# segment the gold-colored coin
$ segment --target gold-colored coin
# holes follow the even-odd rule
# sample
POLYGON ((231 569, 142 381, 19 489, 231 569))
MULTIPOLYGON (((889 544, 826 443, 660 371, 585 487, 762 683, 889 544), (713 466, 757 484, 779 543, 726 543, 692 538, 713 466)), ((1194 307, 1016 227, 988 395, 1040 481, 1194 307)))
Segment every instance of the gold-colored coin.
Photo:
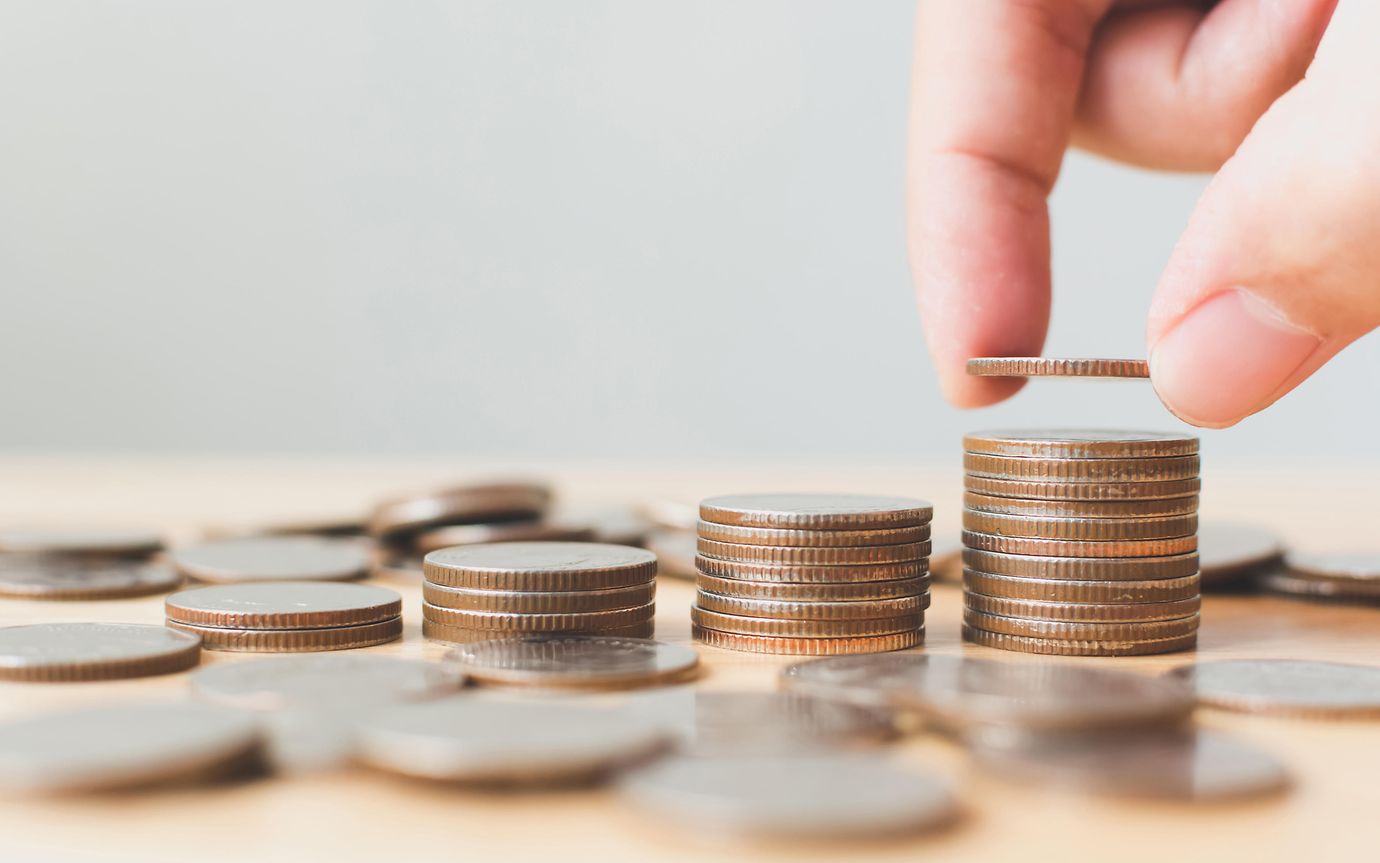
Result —
POLYGON ((765 528, 820 530, 867 530, 927 524, 932 519, 933 507, 928 501, 901 497, 849 494, 781 493, 729 495, 707 498, 700 503, 701 520, 718 524, 765 528))
POLYGON ((930 538, 930 525, 924 525, 866 530, 799 530, 745 527, 701 521, 698 525, 698 537, 721 542, 764 546, 841 547, 874 546, 921 542, 930 538))
POLYGON ((1024 637, 1000 633, 994 633, 964 624, 962 628, 962 637, 966 641, 983 646, 1012 651, 1050 655, 1077 656, 1119 656, 1144 655, 1177 652, 1194 648, 1197 642, 1197 633, 1173 638, 1133 641, 1074 641, 1054 639, 1024 637))
POLYGON ((963 528, 981 533, 1005 536, 1091 541, 1162 539, 1178 538, 1192 535, 1196 532, 1198 520, 1196 514, 1148 518, 1109 518, 1097 519, 1037 517, 991 513, 964 509, 963 528))
POLYGON ((1196 574, 1177 578, 1137 581, 1115 580, 1099 580, 1079 581, 1063 579, 1044 579, 998 575, 965 569, 963 575, 964 590, 986 596, 1060 603, 1091 603, 1095 604, 1169 602, 1187 600, 1199 596, 1201 582, 1196 574))
POLYGON ((1193 552, 1197 549, 1197 535, 1163 539, 1091 541, 1009 537, 964 530, 962 536, 965 546, 971 549, 1009 554, 1044 556, 1064 556, 1082 558, 1138 558, 1177 555, 1193 552))
POLYGON ((696 578, 698 589, 723 596, 757 600, 775 600, 791 602, 845 602, 879 600, 927 594, 930 581, 929 576, 883 581, 864 581, 833 584, 817 583, 799 584, 751 581, 731 578, 722 578, 701 573, 696 578))
POLYGON ((790 638, 747 635, 720 631, 696 625, 691 628, 694 639, 709 646, 745 652, 768 654, 805 656, 812 655, 833 655, 886 652, 916 647, 924 643, 925 631, 923 626, 909 631, 887 635, 864 637, 814 638, 790 638))
POLYGON ((655 611, 654 602, 635 607, 606 611, 571 614, 527 614, 475 611, 440 607, 423 601, 423 617, 434 622, 467 629, 485 629, 528 633, 549 632, 579 632, 613 629, 642 623, 653 618, 655 611))
POLYGON ((1198 494, 1201 488, 1201 479, 1196 476, 1190 478, 1137 482, 1087 482, 1041 481, 969 475, 965 476, 965 487, 970 492, 991 496, 1054 501, 1101 501, 1154 500, 1181 497, 1198 494))
POLYGON ((1180 600, 1156 602, 1110 603, 1077 603, 1016 599, 965 592, 964 598, 965 608, 981 613, 1013 618, 1024 618, 1040 620, 1100 623, 1124 623, 1181 619, 1200 612, 1201 597, 1195 596, 1180 600))
POLYGON ((923 626, 923 613, 910 613, 872 620, 790 620, 748 617, 712 612, 696 606, 691 606, 692 624, 722 632, 789 638, 820 638, 886 635, 909 631, 923 626))
MULTIPOLYGON (((448 625, 428 619, 422 619, 422 635, 429 640, 459 644, 510 638, 516 639, 526 637, 529 633, 488 629, 479 629, 448 625)), ((614 637, 639 638, 651 638, 655 631, 655 621, 650 620, 618 628, 593 630, 583 633, 560 633, 563 634, 584 634, 614 637)))
POLYGON ((967 452, 1007 456, 1062 459, 1075 458, 1140 458, 1196 455, 1199 450, 1199 440, 1196 436, 1173 433, 1079 429, 1036 429, 1032 430, 1002 430, 977 432, 964 436, 964 447, 967 452))
POLYGON ((1197 477, 1200 469, 1199 456, 1187 456, 1135 459, 1053 459, 999 456, 974 453, 964 453, 964 469, 971 476, 1042 482, 1098 483, 1179 480, 1197 477))
POLYGON ((166 621, 167 627, 201 636, 205 649, 239 652, 308 652, 360 648, 394 641, 402 635, 402 617, 396 617, 382 622, 351 626, 305 629, 265 629, 261 630, 192 625, 171 620, 166 621))
POLYGON ((880 600, 831 602, 823 601, 787 601, 764 599, 746 599, 707 592, 701 589, 697 592, 696 606, 707 611, 736 616, 790 620, 828 621, 847 620, 870 620, 923 612, 929 605, 929 594, 880 600))
POLYGON ((894 563, 923 559, 930 553, 930 541, 880 546, 825 548, 748 545, 714 541, 702 538, 697 541, 700 556, 725 560, 807 566, 894 563))
POLYGON ((1087 501, 1066 500, 1058 501, 992 496, 965 491, 963 502, 966 510, 1038 518, 1113 519, 1179 516, 1197 514, 1199 498, 1195 495, 1173 498, 1137 500, 1087 501))
POLYGON ((1077 622, 1006 617, 974 611, 965 607, 963 618, 965 625, 987 631, 1031 638, 1046 638, 1070 641, 1110 642, 1137 641, 1182 637, 1197 631, 1200 621, 1197 613, 1179 619, 1156 621, 1139 621, 1131 623, 1109 623, 1077 622))
POLYGON ((1194 553, 1147 558, 1081 558, 1044 555, 1010 554, 966 548, 962 553, 964 563, 968 568, 981 572, 1025 578, 1044 578, 1054 580, 1093 581, 1148 581, 1191 576, 1198 572, 1198 555, 1194 553))
POLYGON ((849 584, 865 581, 889 581, 922 577, 928 572, 928 562, 923 558, 915 560, 880 564, 798 565, 721 560, 701 555, 695 559, 699 573, 718 577, 767 583, 794 584, 849 584))
POLYGON ((968 359, 966 366, 967 374, 978 376, 1021 377, 1052 376, 1063 377, 1149 378, 1148 361, 1133 359, 1078 358, 1024 357, 986 357, 968 359))
POLYGON ((644 606, 654 601, 656 584, 652 582, 631 587, 600 590, 553 592, 480 590, 447 587, 423 582, 423 598, 428 604, 445 608, 484 612, 530 614, 574 614, 609 611, 644 606))

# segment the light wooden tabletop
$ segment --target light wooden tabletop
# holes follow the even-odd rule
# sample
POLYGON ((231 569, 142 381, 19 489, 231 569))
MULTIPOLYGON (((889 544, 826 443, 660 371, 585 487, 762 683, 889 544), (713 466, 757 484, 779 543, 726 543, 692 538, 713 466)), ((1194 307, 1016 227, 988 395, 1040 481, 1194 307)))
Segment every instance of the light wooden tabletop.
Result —
MULTIPOLYGON (((0 801, 0 861, 58 860, 585 860, 822 859, 893 860, 1285 860, 1305 855, 1344 860, 1377 858, 1375 812, 1380 811, 1380 723, 1282 720, 1202 710, 1198 721, 1268 749, 1287 763, 1296 780, 1288 792, 1257 801, 1210 805, 1130 803, 1004 783, 973 770, 959 747, 933 736, 912 737, 898 748, 899 756, 956 780, 966 802, 967 816, 949 831, 901 842, 809 848, 739 847, 641 819, 605 790, 494 794, 408 782, 360 771, 275 778, 222 787, 76 799, 0 801)), ((957 469, 926 470, 880 466, 583 466, 424 464, 359 465, 322 462, 17 458, 0 459, 0 518, 6 523, 156 525, 183 542, 204 528, 245 526, 277 519, 344 514, 389 491, 520 470, 553 479, 569 503, 592 507, 668 498, 690 501, 712 493, 806 488, 912 494, 936 502, 936 537, 956 536, 960 482, 957 469)), ((1376 472, 1271 467, 1269 471, 1205 471, 1204 514, 1270 524, 1299 546, 1318 549, 1380 546, 1371 526, 1376 472)), ((1205 601, 1198 660, 1243 657, 1315 658, 1380 665, 1380 609, 1320 605, 1274 598, 1209 596, 1205 601)), ((186 674, 87 685, 0 684, 0 716, 28 715, 65 706, 132 699, 187 698, 186 674)), ((71 620, 161 622, 161 597, 129 600, 65 603, 0 600, 0 624, 71 620)), ((700 648, 707 671, 696 686, 718 689, 769 689, 788 660, 700 648)), ((959 589, 938 584, 928 619, 928 652, 1027 661, 1031 658, 965 645, 958 638, 959 589)), ((691 584, 663 578, 658 598, 658 638, 688 644, 691 584)), ((406 634, 401 642, 370 649, 382 654, 436 659, 445 649, 421 639, 418 587, 394 584, 405 596, 406 634)), ((1072 660, 1152 673, 1195 659, 1194 653, 1160 657, 1072 660)), ((251 656, 206 653, 205 664, 243 661, 251 656)))

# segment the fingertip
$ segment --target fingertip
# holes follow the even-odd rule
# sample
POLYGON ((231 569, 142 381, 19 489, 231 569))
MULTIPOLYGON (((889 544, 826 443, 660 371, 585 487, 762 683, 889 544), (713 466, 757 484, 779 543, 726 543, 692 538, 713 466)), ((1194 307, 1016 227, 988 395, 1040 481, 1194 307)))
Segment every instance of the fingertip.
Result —
POLYGON ((962 409, 973 409, 991 406, 1009 398, 1024 387, 1027 381, 1025 378, 978 377, 969 375, 961 367, 956 374, 945 375, 940 378, 945 397, 953 406, 962 409))

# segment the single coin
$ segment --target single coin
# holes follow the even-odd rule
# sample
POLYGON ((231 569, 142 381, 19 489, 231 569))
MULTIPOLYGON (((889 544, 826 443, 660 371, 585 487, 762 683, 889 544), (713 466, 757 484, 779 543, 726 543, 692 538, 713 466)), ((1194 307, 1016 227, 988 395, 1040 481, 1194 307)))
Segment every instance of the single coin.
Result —
POLYGON ((424 578, 422 568, 422 562, 420 558, 406 557, 386 557, 375 564, 371 572, 371 577, 377 579, 412 584, 422 583, 424 578))
POLYGON ((181 584, 182 576, 169 567, 137 560, 11 553, 0 555, 0 596, 40 600, 93 600, 123 598, 167 592, 181 584))
POLYGON ((868 530, 928 524, 933 514, 933 505, 923 500, 900 497, 848 494, 776 493, 732 495, 707 498, 700 505, 700 520, 717 524, 749 527, 800 530, 868 530))
POLYGON ((223 540, 175 549, 170 554, 172 564, 187 578, 210 583, 230 583, 276 581, 343 581, 362 578, 368 574, 371 563, 367 546, 357 540, 302 536, 282 536, 223 540))
POLYGON ((446 525, 422 531, 413 538, 412 547, 420 554, 454 546, 513 541, 590 541, 594 539, 594 527, 584 524, 534 520, 483 524, 446 525))
POLYGON ((1361 580, 1347 581, 1298 576, 1287 570, 1269 569, 1255 576, 1255 583, 1261 589, 1267 592, 1302 598, 1333 602, 1354 603, 1370 605, 1380 600, 1380 584, 1361 580))
POLYGON ((656 586, 655 581, 631 587, 610 589, 550 592, 524 591, 504 591, 445 587, 427 582, 423 583, 423 599, 429 605, 469 611, 514 614, 575 614, 609 611, 647 606, 654 601, 656 586))
POLYGON ((826 547, 847 547, 889 545, 921 542, 930 538, 930 525, 923 525, 867 530, 799 530, 734 526, 702 521, 697 525, 699 538, 728 543, 769 546, 826 547))
POLYGON ((825 548, 749 545, 721 542, 701 538, 696 542, 700 556, 732 561, 793 566, 831 566, 857 564, 895 563, 923 559, 929 555, 930 541, 880 546, 825 548))
POLYGON ((1183 578, 1198 573, 1199 558, 1196 552, 1147 558, 1086 558, 1002 553, 977 549, 965 549, 962 553, 963 562, 970 569, 986 573, 1024 578, 1083 581, 1142 581, 1183 578))
POLYGON ((721 560, 701 555, 696 557, 696 567, 701 574, 745 581, 779 584, 850 584, 866 581, 888 581, 922 577, 928 572, 929 562, 924 559, 882 564, 800 565, 721 560))
POLYGON ((790 602, 847 602, 890 599, 917 596, 928 593, 930 578, 926 575, 913 578, 884 581, 862 581, 854 583, 824 584, 797 584, 749 581, 730 578, 721 578, 701 573, 696 578, 697 587, 703 591, 727 597, 761 600, 776 600, 790 602))
POLYGON ((808 620, 759 618, 717 613, 697 606, 691 606, 691 620, 694 625, 722 632, 785 638, 831 638, 887 635, 914 630, 924 626, 923 612, 915 612, 870 620, 808 620))
POLYGON ((118 704, 40 715, 0 725, 0 789, 23 794, 87 792, 139 787, 208 776, 241 765, 253 757, 260 744, 260 730, 251 716, 221 707, 189 703, 118 704))
POLYGON ((1201 489, 1201 479, 1196 476, 1190 478, 1137 482, 1088 482, 1040 481, 979 476, 969 474, 964 477, 965 487, 969 492, 991 496, 1054 501, 1110 501, 1155 500, 1196 495, 1201 489))
POLYGON ((923 626, 904 632, 887 635, 862 637, 798 638, 761 636, 719 631, 698 625, 691 625, 694 639, 712 647, 754 653, 803 656, 872 653, 900 650, 916 647, 924 643, 925 631, 923 626))
POLYGON ((1006 554, 1045 556, 1063 556, 1083 558, 1139 558, 1178 555, 1194 552, 1197 546, 1197 535, 1176 538, 1156 539, 1092 541, 1082 540, 1042 539, 1031 537, 1010 537, 964 530, 961 535, 967 548, 1006 554))
POLYGON ((688 757, 664 760, 629 775, 618 787, 624 800, 644 813, 679 822, 695 832, 813 841, 837 838, 871 838, 930 830, 955 820, 960 809, 947 782, 864 753, 832 753, 746 756, 688 757))
POLYGON ((973 453, 964 453, 964 466, 966 473, 971 476, 1043 482, 1098 483, 1177 480, 1197 477, 1200 465, 1198 456, 1128 459, 1053 459, 999 456, 973 453))
POLYGON ((1127 359, 1074 358, 1025 357, 998 357, 994 358, 972 358, 967 361, 966 370, 969 375, 982 376, 1023 377, 1047 376, 1068 377, 1137 378, 1149 378, 1148 362, 1144 360, 1127 359))
POLYGON ((424 570, 427 580, 444 586, 484 589, 547 591, 596 590, 643 584, 655 577, 657 566, 656 555, 644 549, 595 543, 525 542, 484 544, 445 549, 428 554, 424 559, 424 570))
POLYGON ((1214 731, 1177 729, 1157 731, 1117 731, 1093 734, 1015 737, 1007 741, 983 743, 974 749, 979 765, 1005 778, 1064 786, 1083 791, 1133 797, 1181 800, 1207 800, 1242 797, 1279 791, 1289 783, 1288 771, 1272 755, 1214 731))
POLYGON ((277 710, 287 708, 325 708, 346 710, 400 701, 422 700, 457 691, 466 680, 461 670, 453 665, 372 655, 325 654, 219 664, 203 668, 190 677, 192 692, 201 699, 256 710, 277 710))
POLYGON ((1120 603, 1075 603, 1056 601, 1037 601, 988 596, 965 591, 965 607, 977 612, 1008 617, 1041 620, 1098 623, 1127 623, 1181 619, 1200 612, 1201 599, 1197 596, 1175 601, 1120 603))
POLYGON ((401 596, 395 591, 374 586, 323 582, 265 582, 204 587, 182 591, 169 596, 165 602, 165 612, 170 621, 202 626, 253 629, 298 629, 347 626, 379 622, 401 615, 401 596))
POLYGON ((695 575, 696 540, 694 532, 688 531, 656 530, 647 536, 644 547, 656 555, 658 564, 658 574, 684 579, 693 579, 695 575))
POLYGON ((387 643, 401 638, 403 629, 401 616, 378 622, 347 626, 300 629, 243 629, 190 624, 169 620, 164 622, 168 628, 201 636, 204 649, 237 652, 309 652, 352 649, 387 643))
POLYGON ((1279 536, 1269 529, 1247 524, 1206 520, 1199 525, 1199 550, 1201 575, 1205 584, 1217 584, 1228 581, 1253 570, 1279 562, 1284 554, 1284 546, 1279 536))
POLYGON ((464 696, 386 708, 362 719, 359 730, 359 759, 368 766, 406 776, 436 780, 483 783, 562 783, 592 779, 620 767, 648 758, 667 746, 671 739, 666 728, 624 711, 549 702, 493 702, 464 696))
POLYGON ((1054 501, 994 496, 965 492, 963 502, 966 510, 1038 518, 1115 519, 1193 515, 1197 513, 1199 499, 1196 495, 1162 499, 1095 501, 1058 500, 1054 501))
POLYGON ((586 635, 543 635, 475 642, 459 646, 446 657, 467 676, 479 682, 508 685, 579 689, 620 689, 662 684, 691 677, 699 666, 699 656, 692 648, 647 639, 586 635))
POLYGON ((1069 641, 1120 642, 1175 638, 1195 633, 1199 626, 1199 615, 1195 614, 1177 619, 1158 621, 1138 621, 1131 623, 1099 623, 1078 621, 1046 620, 1007 617, 979 612, 965 607, 963 618, 965 625, 995 633, 1001 633, 1031 638, 1047 638, 1069 641))
POLYGON ((653 499, 640 502, 635 509, 641 517, 650 522, 658 529, 674 532, 693 532, 699 519, 697 505, 679 500, 663 499, 653 499))
POLYGON ((722 595, 700 589, 696 596, 696 605, 707 611, 740 616, 789 620, 809 620, 820 621, 878 619, 922 612, 929 607, 930 598, 928 593, 889 599, 867 601, 787 601, 768 599, 748 599, 722 595))
POLYGON ((200 658, 201 642, 198 638, 153 625, 91 622, 31 624, 0 628, 0 680, 69 682, 138 677, 181 671, 196 665, 200 658))
POLYGON ((157 533, 145 530, 112 528, 55 528, 34 527, 30 528, 0 528, 0 552, 83 556, 142 557, 156 553, 163 548, 163 540, 157 533))
POLYGON ((695 692, 691 701, 669 697, 662 701, 671 708, 670 725, 677 730, 680 750, 701 755, 718 755, 730 753, 757 754, 818 751, 824 748, 878 744, 896 738, 898 731, 892 712, 884 709, 830 701, 795 692, 718 691, 714 692, 695 692))
MULTIPOLYGON (((645 545, 648 537, 655 527, 654 523, 633 509, 624 507, 597 511, 581 518, 593 525, 595 532, 594 541, 607 544, 640 547, 645 545)), ((694 517, 693 509, 687 531, 693 530, 694 517)))
POLYGON ((511 631, 525 633, 548 632, 584 632, 630 626, 651 620, 655 612, 654 602, 640 606, 606 611, 569 614, 523 614, 466 610, 440 607, 423 601, 423 617, 431 621, 461 628, 511 631))
POLYGON ((1076 656, 1118 656, 1143 655, 1176 652, 1192 649, 1197 643, 1197 633, 1172 638, 1140 640, 1110 641, 1077 641, 1049 638, 1038 638, 991 632, 964 623, 962 630, 963 639, 978 645, 1004 650, 1051 655, 1076 656))
POLYGON ((256 533, 271 535, 308 535, 334 537, 357 537, 366 533, 365 519, 362 514, 352 514, 327 517, 306 518, 275 522, 257 529, 256 533))
POLYGON ((1091 603, 1096 604, 1173 602, 1192 599, 1200 595, 1200 582, 1196 574, 1179 578, 1137 581, 1108 580, 1088 581, 1031 578, 997 575, 965 569, 963 579, 965 590, 976 594, 1020 600, 1045 601, 1053 603, 1091 603))
MULTIPOLYGON (((487 629, 481 629, 449 625, 424 618, 422 622, 422 635, 429 640, 458 644, 487 641, 498 639, 516 639, 528 637, 528 633, 487 629)), ((643 622, 621 627, 594 630, 584 633, 544 633, 548 635, 558 634, 563 635, 584 634, 624 638, 650 639, 655 633, 655 622, 653 618, 643 622)))
POLYGON ((1285 561, 1292 574, 1297 577, 1342 582, 1356 582, 1380 584, 1380 555, 1367 552, 1346 553, 1290 553, 1285 561))
POLYGON ((1173 724, 1188 718, 1196 703, 1191 691, 1179 681, 1111 670, 1049 662, 1006 662, 913 654, 885 654, 839 657, 796 664, 783 670, 780 681, 788 689, 838 701, 910 708, 952 732, 968 732, 973 726, 1018 728, 1034 731, 1082 731, 1098 728, 1173 724))
POLYGON ((963 438, 966 452, 1008 456, 1064 459, 1165 457, 1195 455, 1199 450, 1199 439, 1195 436, 1166 432, 1078 429, 1033 429, 1029 430, 999 430, 970 433, 963 438))
POLYGON ((992 513, 965 509, 963 513, 963 527, 969 530, 989 534, 1009 536, 1090 541, 1103 541, 1178 538, 1195 534, 1198 522, 1197 514, 1161 517, 1088 519, 1082 518, 1056 518, 992 513))
POLYGON ((551 501, 551 491, 544 485, 525 482, 498 482, 466 485, 398 496, 379 504, 369 519, 369 533, 388 541, 397 540, 429 527, 454 524, 491 523, 540 519, 551 501))
POLYGON ((1194 690, 1200 703, 1222 709, 1255 713, 1324 718, 1380 717, 1380 667, 1340 663, 1276 659, 1272 660, 1226 660, 1182 666, 1167 673, 1170 679, 1182 681, 1194 690))

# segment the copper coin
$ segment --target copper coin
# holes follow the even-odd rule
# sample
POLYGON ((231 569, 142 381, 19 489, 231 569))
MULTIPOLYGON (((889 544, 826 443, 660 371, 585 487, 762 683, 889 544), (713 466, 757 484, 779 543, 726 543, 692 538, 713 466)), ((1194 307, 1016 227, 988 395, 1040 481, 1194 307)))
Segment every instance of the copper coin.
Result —
POLYGON ((651 704, 669 709, 656 710, 658 717, 667 714, 668 724, 678 731, 680 750, 702 755, 734 753, 753 754, 817 751, 821 748, 882 743, 895 738, 898 732, 893 716, 887 710, 832 701, 792 692, 728 691, 698 692, 688 701, 678 698, 675 693, 657 697, 651 704))
POLYGON ((973 511, 1039 518, 1111 519, 1196 515, 1198 508, 1198 497, 1194 495, 1174 498, 1139 500, 1089 501, 1054 501, 994 496, 965 492, 963 502, 965 509, 973 511))
POLYGON ((929 592, 930 576, 884 581, 864 581, 833 584, 798 584, 750 581, 730 578, 721 578, 700 573, 695 581, 700 590, 728 597, 763 600, 778 600, 792 602, 843 602, 890 599, 899 597, 916 596, 929 592))
POLYGON ((1197 476, 1181 479, 1134 482, 1088 482, 1042 481, 969 475, 964 480, 967 491, 984 495, 1039 500, 1070 501, 1104 501, 1151 500, 1181 497, 1198 494, 1201 488, 1201 479, 1197 476))
POLYGON ((964 530, 961 535, 967 548, 1007 554, 1042 556, 1063 556, 1081 558, 1139 558, 1179 555, 1195 552, 1197 545, 1196 535, 1176 538, 1131 540, 1105 540, 1101 541, 1046 539, 1027 537, 1010 537, 964 530))
POLYGON ((447 658, 472 679, 485 683, 570 689, 620 689, 661 684, 684 679, 694 674, 699 664, 698 654, 692 648, 638 638, 626 638, 598 635, 543 635, 506 639, 496 639, 465 644, 452 651, 447 658))
MULTIPOLYGON (((459 644, 509 638, 513 639, 526 637, 532 633, 454 626, 424 618, 422 622, 422 634, 428 640, 459 644)), ((567 635, 583 634, 644 639, 651 639, 655 633, 655 622, 653 618, 643 622, 621 627, 593 630, 583 633, 547 633, 567 635)))
POLYGON ((921 542, 930 539, 930 526, 924 525, 866 530, 798 530, 733 526, 701 521, 698 526, 699 538, 728 543, 769 546, 825 547, 848 547, 886 545, 921 542))
POLYGON ((1168 457, 1198 454, 1199 440, 1196 436, 1165 432, 1080 429, 1033 429, 1029 430, 999 430, 970 433, 964 437, 964 447, 967 452, 995 455, 1063 459, 1168 457))
POLYGON ((1134 378, 1149 378, 1148 364, 1147 360, 1124 359, 1022 357, 971 358, 967 361, 966 370, 969 375, 982 376, 1021 377, 1050 376, 1069 377, 1134 378))
POLYGON ((445 587, 427 582, 423 584, 423 598, 427 604, 444 608, 513 614, 574 614, 608 611, 646 606, 654 601, 656 585, 654 581, 632 587, 595 590, 552 592, 483 590, 445 587))
POLYGON ((545 485, 523 482, 498 482, 465 485, 397 496, 379 504, 369 519, 369 533, 386 540, 395 540, 429 527, 453 524, 490 523, 538 519, 544 514, 551 500, 550 490, 545 485))
POLYGON ((379 704, 427 699, 459 690, 465 679, 460 669, 451 665, 367 654, 324 654, 218 664, 198 670, 190 679, 192 691, 201 699, 256 710, 275 710, 287 708, 342 709, 374 708, 379 704))
POLYGON ((1025 578, 1045 578, 1055 580, 1094 581, 1142 581, 1181 578, 1194 575, 1198 572, 1198 554, 1192 553, 1145 558, 1124 557, 1120 558, 1076 558, 1047 555, 1013 554, 966 548, 961 555, 968 568, 981 572, 1025 578))
POLYGON ((299 629, 347 626, 374 623, 397 617, 401 612, 401 596, 394 591, 374 586, 323 582, 265 582, 233 585, 219 585, 182 591, 167 598, 164 611, 171 621, 201 626, 253 629, 299 629))
POLYGON ((1277 534, 1267 528, 1246 524, 1206 520, 1199 525, 1199 550, 1201 575, 1205 584, 1215 584, 1230 580, 1245 573, 1278 562, 1284 555, 1283 543, 1277 534))
POLYGON ((530 520, 488 524, 446 525, 429 529, 417 534, 412 541, 412 547, 420 554, 455 546, 499 542, 528 541, 589 541, 594 539, 594 528, 588 525, 550 521, 530 520))
POLYGON ((1138 621, 1130 623, 1105 623, 1017 618, 979 612, 965 607, 963 618, 965 625, 991 632, 1034 638, 1048 638, 1066 641, 1087 641, 1104 642, 1137 641, 1180 637, 1195 633, 1199 627, 1200 619, 1197 613, 1177 619, 1154 621, 1138 621))
POLYGON ((1133 581, 1113 580, 1081 581, 1061 579, 1043 579, 998 575, 965 569, 962 580, 966 591, 993 597, 1059 603, 1091 603, 1096 604, 1173 602, 1193 599, 1201 593, 1199 579, 1196 574, 1179 578, 1133 581))
POLYGON ((888 635, 910 631, 923 627, 923 613, 915 612, 895 615, 891 617, 863 620, 810 620, 761 618, 717 613, 692 605, 691 618, 693 625, 722 632, 783 638, 844 638, 888 635))
POLYGON ((1007 536, 1093 541, 1179 538, 1195 534, 1198 521, 1196 514, 1160 517, 1087 519, 1081 518, 1055 518, 991 513, 964 509, 963 526, 970 531, 1007 536))
POLYGON ((700 538, 697 542, 698 553, 704 557, 741 562, 807 566, 832 566, 858 564, 895 563, 923 559, 930 553, 930 541, 880 546, 825 548, 750 545, 721 542, 700 538))
POLYGON ((629 608, 595 612, 559 614, 536 614, 475 611, 440 607, 423 602, 423 618, 434 622, 461 628, 511 631, 525 633, 548 632, 582 632, 622 628, 646 622, 654 618, 655 603, 629 608))
POLYGON ((368 574, 371 563, 368 548, 357 540, 300 536, 285 536, 223 540, 175 549, 170 554, 172 564, 187 578, 210 583, 228 583, 282 581, 342 581, 362 578, 368 574))
POLYGON ((700 517, 703 521, 734 526, 799 530, 866 530, 921 525, 929 522, 933 513, 933 506, 927 501, 902 497, 846 494, 778 493, 731 495, 708 498, 700 503, 700 517))
POLYGON ((977 612, 1008 617, 1041 620, 1098 623, 1129 623, 1141 621, 1161 621, 1179 619, 1198 613, 1202 600, 1197 596, 1175 601, 1120 603, 1074 603, 1058 601, 1040 601, 987 596, 965 591, 965 607, 977 612))
POLYGON ((0 552, 38 554, 126 557, 142 557, 154 554, 163 548, 163 539, 156 532, 134 529, 104 528, 34 528, 0 528, 0 552))
POLYGON ((0 554, 0 596, 40 600, 96 600, 141 596, 166 592, 180 585, 183 577, 169 567, 137 560, 25 554, 0 554))
POLYGON ((717 594, 702 589, 697 591, 696 605, 707 611, 740 616, 789 620, 808 620, 819 621, 877 619, 921 612, 928 608, 930 598, 928 593, 913 596, 867 601, 786 601, 770 599, 748 599, 717 594))
POLYGON ((645 547, 656 555, 658 563, 658 574, 683 579, 691 579, 695 577, 696 538, 694 532, 682 531, 656 530, 646 538, 645 547))
POLYGON ((352 649, 387 643, 399 639, 403 630, 401 617, 394 617, 380 622, 347 626, 294 629, 245 629, 188 624, 168 619, 164 624, 169 628, 200 636, 205 649, 238 652, 309 652, 352 649))
POLYGON ((49 623, 0 627, 0 680, 73 682, 138 677, 182 671, 197 664, 201 653, 201 639, 153 625, 110 623, 49 623))
POLYGON ((924 643, 924 627, 889 635, 858 637, 802 638, 760 636, 720 631, 693 624, 691 633, 696 640, 713 647, 754 653, 803 656, 812 655, 835 655, 892 651, 916 647, 924 643))
POLYGON ((427 580, 446 586, 485 589, 556 591, 626 587, 644 583, 655 577, 657 564, 656 555, 644 549, 595 543, 527 542, 523 543, 498 543, 451 548, 429 553, 424 560, 424 570, 427 580))
POLYGON ((1183 666, 1170 672, 1169 678, 1183 681, 1194 690, 1200 703, 1228 710, 1291 716, 1327 718, 1380 717, 1380 668, 1353 664, 1291 660, 1250 660, 1244 659, 1209 662, 1183 666))
POLYGON ((1049 459, 964 453, 964 469, 970 476, 1043 482, 1108 483, 1177 480, 1198 477, 1200 465, 1198 456, 1128 459, 1049 459))
POLYGON ((888 581, 921 577, 927 573, 929 564, 925 559, 883 564, 831 565, 805 565, 762 563, 721 560, 700 555, 695 559, 699 573, 718 577, 774 584, 848 584, 865 581, 888 581))
POLYGON ((1172 638, 1139 640, 1107 641, 1074 641, 1062 639, 1025 637, 1003 633, 995 633, 965 624, 961 627, 963 640, 983 646, 1012 651, 1050 655, 1077 656, 1118 656, 1143 655, 1176 652, 1193 649, 1197 642, 1197 633, 1172 638))

